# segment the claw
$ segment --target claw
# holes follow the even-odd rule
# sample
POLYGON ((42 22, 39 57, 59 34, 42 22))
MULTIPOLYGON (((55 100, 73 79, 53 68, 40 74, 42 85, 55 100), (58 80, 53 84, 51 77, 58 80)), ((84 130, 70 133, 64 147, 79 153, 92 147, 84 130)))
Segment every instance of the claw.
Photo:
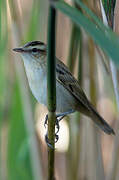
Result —
POLYGON ((57 134, 58 133, 60 128, 59 124, 59 120, 60 119, 56 118, 56 125, 55 123, 57 130, 55 134, 57 134))
POLYGON ((54 149, 50 142, 49 141, 48 134, 46 132, 45 139, 46 143, 49 148, 54 149))
POLYGON ((56 144, 59 139, 59 137, 56 133, 55 136, 55 142, 56 144))
POLYGON ((45 118, 44 126, 46 129, 46 125, 48 125, 48 113, 45 118))
MULTIPOLYGON (((45 138, 46 144, 47 144, 49 148, 54 149, 50 142, 49 141, 48 134, 46 132, 45 138)), ((57 142, 59 138, 59 137, 56 133, 55 136, 55 143, 57 143, 57 142)))

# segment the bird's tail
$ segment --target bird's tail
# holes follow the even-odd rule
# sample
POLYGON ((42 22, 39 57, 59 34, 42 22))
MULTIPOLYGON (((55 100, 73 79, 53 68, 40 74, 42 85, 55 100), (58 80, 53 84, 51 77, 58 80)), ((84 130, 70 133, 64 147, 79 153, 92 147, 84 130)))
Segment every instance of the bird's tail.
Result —
POLYGON ((108 124, 98 113, 93 107, 92 105, 91 107, 90 116, 91 118, 97 125, 99 127, 106 133, 110 135, 111 134, 115 135, 115 132, 114 131, 108 124))

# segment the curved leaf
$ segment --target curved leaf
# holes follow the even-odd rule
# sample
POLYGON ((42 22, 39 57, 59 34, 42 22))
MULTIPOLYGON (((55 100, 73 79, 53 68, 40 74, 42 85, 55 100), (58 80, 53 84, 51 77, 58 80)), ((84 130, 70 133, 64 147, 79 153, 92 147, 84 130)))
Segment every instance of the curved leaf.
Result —
MULTIPOLYGON (((93 19, 92 21, 91 18, 89 18, 74 7, 73 7, 62 1, 58 1, 53 3, 54 7, 56 8, 68 16, 73 22, 77 24, 77 26, 82 27, 83 27, 85 31, 87 31, 92 38, 95 42, 96 43, 107 53, 118 66, 119 64, 119 39, 117 35, 108 28, 102 23, 102 29, 101 26, 101 21, 99 20, 98 24, 96 20, 99 17, 93 17, 94 16, 93 12, 92 15, 93 19), (94 21, 95 18, 95 23, 94 21)), ((90 11, 88 8, 87 9, 90 11)))

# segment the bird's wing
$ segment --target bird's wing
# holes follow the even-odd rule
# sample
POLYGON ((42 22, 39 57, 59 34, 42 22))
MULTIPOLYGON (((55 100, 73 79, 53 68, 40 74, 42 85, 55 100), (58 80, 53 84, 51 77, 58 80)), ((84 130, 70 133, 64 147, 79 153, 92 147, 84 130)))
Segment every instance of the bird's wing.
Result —
POLYGON ((115 134, 114 130, 109 126, 106 122, 98 113, 93 106, 88 100, 85 94, 81 88, 78 82, 73 76, 65 65, 59 60, 57 60, 56 67, 56 80, 66 88, 80 103, 88 110, 90 110, 87 112, 90 112, 90 117, 92 117, 92 119, 105 133, 110 134, 115 134))
POLYGON ((90 110, 90 105, 88 104, 90 104, 85 94, 79 84, 79 83, 73 76, 64 63, 63 63, 59 60, 57 58, 56 65, 56 80, 66 88, 76 99, 88 109, 90 110))

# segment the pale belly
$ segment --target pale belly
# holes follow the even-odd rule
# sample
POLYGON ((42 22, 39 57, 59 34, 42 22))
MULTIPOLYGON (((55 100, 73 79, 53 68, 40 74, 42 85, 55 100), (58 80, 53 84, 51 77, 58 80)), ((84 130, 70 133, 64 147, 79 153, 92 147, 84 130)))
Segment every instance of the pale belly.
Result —
MULTIPOLYGON (((35 81, 33 77, 34 77, 32 73, 28 73, 31 75, 29 77, 27 73, 27 75, 29 83, 30 88, 34 96, 37 100, 37 101, 46 106, 47 106, 47 83, 46 76, 45 72, 41 71, 43 72, 40 72, 40 74, 43 74, 41 75, 40 76, 39 78, 39 73, 39 72, 34 72, 35 78, 36 76, 35 81)), ((58 83, 60 82, 56 82, 56 112, 66 112, 72 110, 76 109, 75 108, 75 101, 74 97, 70 95, 70 94, 63 86, 58 83)))

